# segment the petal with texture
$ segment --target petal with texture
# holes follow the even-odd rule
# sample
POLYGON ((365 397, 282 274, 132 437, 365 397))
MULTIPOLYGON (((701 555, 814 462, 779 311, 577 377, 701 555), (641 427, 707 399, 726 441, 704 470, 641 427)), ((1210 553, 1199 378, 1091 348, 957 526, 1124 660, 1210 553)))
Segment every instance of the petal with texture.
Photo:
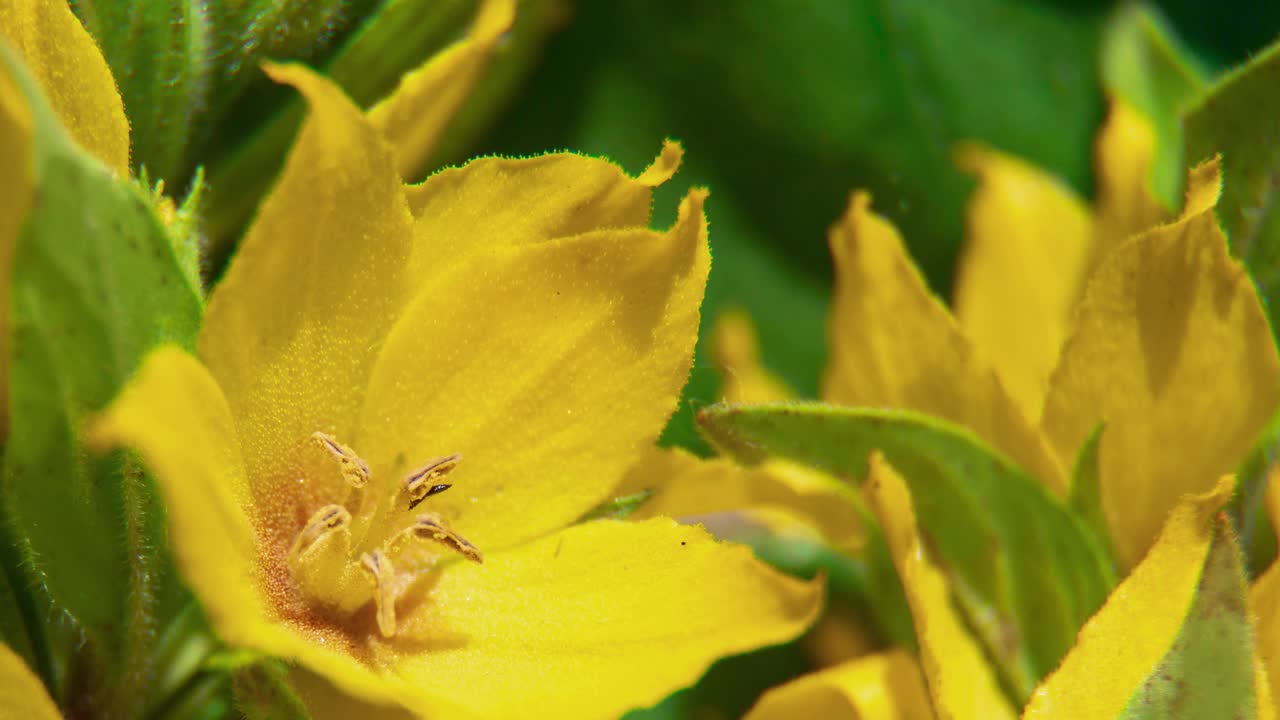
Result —
POLYGON ((823 384, 823 398, 842 405, 912 409, 965 425, 1060 494, 1066 486, 1063 471, 1045 443, 1004 388, 992 367, 979 356, 941 302, 929 293, 922 277, 909 259, 896 230, 886 221, 870 212, 870 196, 856 192, 843 219, 831 229, 829 240, 836 268, 836 287, 828 324, 829 361, 823 384))
POLYGON ((655 439, 675 407, 691 365, 702 296, 710 261, 702 206, 706 191, 693 190, 682 204, 676 223, 665 233, 635 228, 600 231, 536 244, 492 247, 424 289, 390 334, 371 378, 358 439, 352 441, 372 464, 375 476, 396 479, 412 465, 432 458, 460 452, 465 460, 449 477, 455 489, 428 502, 462 534, 484 550, 535 537, 571 522, 602 501, 655 439))
POLYGON ((631 708, 652 705, 674 690, 692 684, 716 658, 792 639, 814 620, 822 602, 822 581, 805 582, 783 575, 755 559, 746 547, 715 542, 701 529, 658 518, 640 523, 600 520, 576 526, 508 551, 490 554, 483 566, 458 562, 443 568, 415 611, 404 619, 404 638, 382 648, 377 661, 421 691, 423 697, 416 711, 430 715, 434 695, 483 717, 522 717, 533 707, 542 716, 568 719, 614 717, 631 708))
POLYGON ((920 646, 921 662, 936 712, 941 720, 954 720, 1015 718, 1015 714, 1001 690, 994 671, 974 637, 969 632, 953 606, 945 575, 928 557, 920 538, 910 494, 905 483, 880 455, 872 455, 868 484, 872 506, 883 527, 911 612, 920 646))
POLYGON ((966 247, 958 266, 954 299, 954 315, 967 336, 990 358, 1007 389, 1027 418, 1038 418, 1051 373, 1068 330, 1071 313, 1082 289, 1092 249, 1092 224, 1087 207, 1061 181, 1013 157, 974 145, 965 145, 958 154, 958 164, 978 177, 980 184, 968 202, 966 247))
POLYGON ((300 133, 279 183, 265 201, 209 304, 199 342, 200 354, 227 395, 241 438, 248 472, 265 504, 279 490, 294 451, 315 431, 351 439, 364 389, 380 343, 409 298, 411 287, 405 271, 412 241, 411 220, 391 159, 391 152, 353 104, 331 83, 300 66, 267 66, 274 79, 294 85, 310 103, 310 115, 300 133))
POLYGON ((282 622, 272 595, 281 591, 281 582, 262 572, 260 539, 253 530, 248 510, 251 499, 229 406, 211 375, 195 358, 175 347, 164 347, 151 352, 136 376, 88 430, 90 442, 101 447, 121 445, 136 449, 154 475, 165 504, 171 542, 180 571, 200 601, 220 637, 230 644, 298 661, 338 682, 347 691, 368 699, 388 701, 395 697, 394 683, 381 679, 321 630, 282 622))
POLYGON ((1182 495, 1209 490, 1212 479, 1238 466, 1280 401, 1280 362, 1254 286, 1242 266, 1229 255, 1212 206, 1140 236, 1113 250, 1091 279, 1051 383, 1041 427, 1062 458, 1072 458, 1098 423, 1105 423, 1106 435, 1098 456, 1102 507, 1121 566, 1132 568, 1154 541, 1166 516, 1182 495))
POLYGON ((44 0, 0 0, 0 36, 13 45, 40 86, 53 109, 76 142, 122 177, 129 175, 129 127, 122 100, 107 62, 91 36, 75 16, 67 3, 44 0))
POLYGON ((402 177, 413 178, 421 172, 450 120, 487 69, 503 36, 514 20, 516 0, 486 0, 481 5, 466 37, 428 60, 423 66, 405 75, 395 90, 368 112, 369 120, 395 148, 395 165, 402 177))
MULTIPOLYGON (((1152 677, 1170 652, 1177 652, 1177 640, 1200 591, 1212 550, 1230 534, 1215 517, 1234 489, 1233 477, 1221 478, 1208 494, 1183 497, 1171 512, 1159 538, 1150 551, 1113 592, 1107 602, 1081 629, 1076 645, 1034 693, 1022 717, 1027 720, 1045 720, 1118 717, 1138 699, 1136 693, 1152 677)), ((1224 615, 1234 612, 1224 597, 1210 613, 1224 615)), ((1227 552, 1238 552, 1233 542, 1227 552)))
POLYGON ((609 161, 566 152, 521 159, 483 158, 433 175, 420 185, 408 187, 405 192, 415 218, 416 242, 409 273, 420 283, 460 265, 471 253, 504 246, 530 244, 600 229, 645 226, 649 223, 652 190, 672 177, 679 167, 683 152, 678 143, 666 140, 658 157, 640 176, 633 178, 609 161))

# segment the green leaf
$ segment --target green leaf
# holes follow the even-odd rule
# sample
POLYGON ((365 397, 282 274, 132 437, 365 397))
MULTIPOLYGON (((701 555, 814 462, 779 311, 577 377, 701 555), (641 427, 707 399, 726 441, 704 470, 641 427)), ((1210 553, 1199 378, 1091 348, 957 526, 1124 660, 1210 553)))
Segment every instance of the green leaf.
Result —
POLYGON ((1071 479, 1068 502, 1070 508, 1080 520, 1082 525, 1089 531, 1089 538, 1094 544, 1099 555, 1107 558, 1109 567, 1116 567, 1114 552, 1110 544, 1108 527, 1102 508, 1098 460, 1099 446, 1103 433, 1104 426, 1100 423, 1086 439, 1077 456, 1071 479))
POLYGON ((1188 112, 1185 123, 1187 160, 1195 163, 1218 153, 1222 155, 1223 191, 1217 206, 1218 217, 1230 241, 1232 252, 1246 264, 1265 301, 1272 328, 1280 327, 1280 135, 1275 120, 1280 110, 1280 43, 1270 47, 1244 66, 1226 75, 1188 112))
POLYGON ((761 406, 717 406, 701 411, 699 421, 715 445, 747 462, 780 457, 804 463, 858 483, 865 477, 870 453, 878 451, 900 472, 910 489, 920 524, 951 580, 959 604, 1017 699, 1024 703, 1040 678, 1052 670, 1074 642, 1077 630, 1102 603, 1114 583, 1106 558, 1101 555, 1078 520, 1034 478, 991 450, 967 430, 916 413, 839 407, 803 403, 761 406))
POLYGON ((1108 91, 1126 100, 1146 116, 1156 129, 1157 145, 1150 181, 1156 196, 1167 208, 1175 209, 1181 206, 1181 189, 1185 175, 1181 113, 1205 86, 1205 73, 1199 69, 1193 56, 1180 44, 1173 31, 1157 11, 1144 5, 1132 3, 1119 8, 1104 30, 1101 51, 1102 82, 1108 91))
POLYGON ((103 51, 121 93, 130 126, 132 167, 136 170, 145 167, 153 178, 167 180, 171 187, 180 188, 186 183, 184 158, 196 123, 206 106, 217 51, 203 0, 147 0, 143 2, 122 2, 118 0, 78 0, 71 5, 103 51))
POLYGON ((1214 534, 1192 605, 1169 651, 1134 694, 1121 715, 1121 720, 1173 720, 1185 718, 1253 718, 1257 714, 1253 667, 1253 643, 1246 596, 1246 581, 1238 547, 1227 522, 1214 522, 1214 534))
POLYGON ((120 453, 107 457, 91 456, 81 444, 80 431, 87 415, 102 408, 134 371, 145 352, 160 341, 193 347, 202 306, 183 276, 166 234, 143 191, 127 178, 119 178, 72 143, 28 74, 7 46, 0 46, 0 60, 22 89, 31 108, 35 130, 31 171, 36 196, 17 240, 12 264, 9 417, 13 420, 5 452, 0 499, 27 564, 60 609, 73 617, 111 675, 102 692, 113 693, 116 710, 130 714, 141 712, 148 669, 143 657, 160 621, 181 606, 183 593, 171 569, 163 533, 163 513, 148 477, 120 453))

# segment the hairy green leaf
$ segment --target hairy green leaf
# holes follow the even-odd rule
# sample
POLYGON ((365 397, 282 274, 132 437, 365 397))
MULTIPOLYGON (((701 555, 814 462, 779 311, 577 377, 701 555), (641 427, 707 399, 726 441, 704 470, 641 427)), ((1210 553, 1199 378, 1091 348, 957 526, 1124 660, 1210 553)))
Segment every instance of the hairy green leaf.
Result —
POLYGON ((1220 153, 1222 157, 1223 191, 1217 207, 1218 217, 1229 239, 1232 252, 1247 265, 1263 297, 1273 329, 1280 323, 1280 125, 1275 118, 1280 117, 1280 44, 1275 44, 1242 67, 1228 74, 1189 110, 1185 123, 1187 161, 1194 163, 1220 153))
POLYGON ((865 477, 870 454, 878 450, 902 476, 911 491, 920 525, 951 581, 958 601, 1013 693, 1024 703, 1039 679, 1052 670, 1074 642, 1078 628, 1102 603, 1114 582, 1108 564, 1080 522, 1041 483, 983 444, 967 430, 912 412, 845 408, 805 403, 759 406, 717 406, 702 410, 698 419, 714 444, 749 463, 776 456, 805 463, 857 483, 865 477))
POLYGON ((87 415, 103 407, 136 368, 146 350, 163 341, 193 347, 201 310, 200 302, 182 274, 168 238, 142 190, 130 180, 115 175, 71 142, 24 68, 7 47, 0 47, 0 60, 18 81, 32 112, 35 131, 30 168, 36 195, 15 244, 11 279, 9 413, 12 422, 5 453, 0 499, 25 562, 58 606, 76 620, 98 656, 114 666, 115 682, 103 692, 116 694, 115 709, 131 714, 141 713, 148 670, 139 660, 167 611, 177 609, 182 597, 165 550, 162 509, 155 499, 150 479, 120 453, 105 457, 90 455, 81 443, 80 432, 87 415))
POLYGON ((1169 651, 1134 694, 1121 715, 1121 720, 1177 720, 1185 718, 1256 718, 1252 635, 1246 598, 1246 581, 1238 547, 1227 522, 1216 522, 1213 540, 1205 560, 1192 605, 1169 651))

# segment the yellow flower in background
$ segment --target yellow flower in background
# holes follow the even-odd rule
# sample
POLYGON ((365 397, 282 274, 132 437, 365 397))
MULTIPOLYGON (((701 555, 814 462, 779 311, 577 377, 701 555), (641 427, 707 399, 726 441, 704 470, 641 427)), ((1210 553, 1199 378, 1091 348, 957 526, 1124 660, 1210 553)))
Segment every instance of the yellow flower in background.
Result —
POLYGON ((426 714, 512 717, 531 706, 566 717, 601 717, 655 702, 698 676, 714 658, 791 638, 813 620, 821 588, 787 578, 753 559, 745 548, 718 544, 703 531, 666 521, 572 523, 604 499, 661 431, 689 372, 708 260, 702 190, 690 191, 669 231, 648 230, 650 190, 676 172, 681 150, 671 143, 648 171, 633 180, 607 162, 572 155, 478 160, 406 189, 398 180, 393 152, 370 122, 331 84, 299 67, 271 67, 272 76, 301 90, 312 110, 283 174, 209 302, 197 359, 175 349, 157 350, 91 432, 97 443, 135 446, 156 474, 166 503, 176 558, 221 636, 230 643, 294 661, 357 697, 426 714))
MULTIPOLYGON (((1257 295, 1243 268, 1231 258, 1214 214, 1220 183, 1216 162, 1191 172, 1185 209, 1176 221, 1122 241, 1162 215, 1145 188, 1153 143, 1139 117, 1118 104, 1098 142, 1098 208, 1092 214, 1054 180, 1015 160, 969 146, 960 156, 982 179, 969 208, 969 244, 960 269, 955 317, 930 293, 892 225, 871 213, 869 196, 859 193, 829 236, 836 267, 836 290, 827 330, 830 355, 821 397, 834 404, 917 410, 965 425, 1061 495, 1068 493, 1068 472, 1089 432, 1102 425, 1097 467, 1105 526, 1122 572, 1132 568, 1145 556, 1180 497, 1212 490, 1214 479, 1234 469, 1276 407, 1280 388, 1280 363, 1257 295)), ((776 701, 826 703, 836 696, 862 717, 898 717, 869 709, 865 699, 887 688, 873 671, 855 672, 856 667, 883 667, 884 656, 868 656, 802 679, 765 695, 756 709, 763 717, 776 701)), ((718 362, 725 367, 727 399, 741 403, 785 398, 785 387, 760 366, 748 323, 734 316, 722 321, 718 362)), ((903 567, 904 552, 894 549, 918 628, 948 619, 947 591, 930 580, 913 581, 903 567)), ((935 686, 939 658, 972 656, 966 634, 946 633, 922 644, 925 676, 935 686)), ((955 686, 991 687, 991 670, 977 661, 954 664, 955 686)), ((972 698, 948 701, 958 709, 943 715, 962 718, 1012 714, 1013 709, 970 711, 972 698)))

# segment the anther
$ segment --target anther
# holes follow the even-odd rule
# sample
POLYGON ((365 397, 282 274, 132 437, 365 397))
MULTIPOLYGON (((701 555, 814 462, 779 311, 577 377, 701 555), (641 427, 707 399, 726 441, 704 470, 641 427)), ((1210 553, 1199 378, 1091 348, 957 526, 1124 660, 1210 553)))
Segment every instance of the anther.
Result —
POLYGON ((452 530, 443 519, 432 513, 423 513, 417 517, 412 525, 404 531, 419 539, 430 540, 442 544, 459 553, 472 562, 483 563, 482 553, 472 543, 452 530))
POLYGON ((456 469, 462 458, 461 454, 454 454, 432 460, 407 474, 403 481, 403 486, 409 498, 408 510, 412 510, 426 498, 449 489, 452 485, 434 482, 456 469))
POLYGON ((323 536, 341 527, 349 524, 351 520, 350 513, 343 507, 336 505, 329 505, 322 508, 315 513, 301 532, 296 536, 290 555, 297 556, 303 553, 313 545, 323 536))
POLYGON ((310 437, 313 444, 329 453, 338 461, 343 478, 355 488, 362 488, 368 483, 371 473, 367 463, 356 454, 354 450, 340 442, 331 436, 321 432, 314 432, 310 437))

